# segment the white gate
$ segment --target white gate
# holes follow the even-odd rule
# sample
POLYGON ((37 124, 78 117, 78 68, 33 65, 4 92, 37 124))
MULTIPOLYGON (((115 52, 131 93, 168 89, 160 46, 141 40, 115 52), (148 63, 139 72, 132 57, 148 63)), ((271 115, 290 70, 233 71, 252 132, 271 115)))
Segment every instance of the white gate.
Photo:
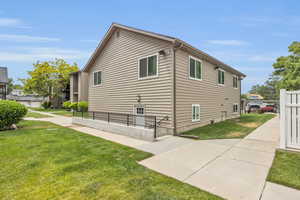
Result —
POLYGON ((287 91, 283 89, 281 90, 280 91, 280 147, 285 149, 286 148, 293 148, 300 149, 300 91, 287 91))

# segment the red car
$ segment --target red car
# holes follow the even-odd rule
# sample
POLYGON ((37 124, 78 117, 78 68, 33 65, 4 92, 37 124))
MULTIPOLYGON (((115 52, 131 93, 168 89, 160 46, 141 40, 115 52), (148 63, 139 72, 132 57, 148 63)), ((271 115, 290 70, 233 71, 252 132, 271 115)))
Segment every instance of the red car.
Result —
POLYGON ((276 112, 276 110, 275 106, 271 105, 266 105, 266 106, 261 108, 260 110, 263 112, 276 112))

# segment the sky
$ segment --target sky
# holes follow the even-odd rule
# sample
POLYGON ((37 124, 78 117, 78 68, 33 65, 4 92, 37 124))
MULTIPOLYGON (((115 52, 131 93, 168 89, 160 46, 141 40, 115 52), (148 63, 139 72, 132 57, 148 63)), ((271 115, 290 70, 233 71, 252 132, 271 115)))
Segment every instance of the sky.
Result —
POLYGON ((62 57, 70 63, 76 62, 82 68, 108 29, 112 22, 114 22, 179 38, 230 65, 247 75, 242 84, 242 93, 248 92, 252 85, 264 83, 273 71, 272 66, 278 56, 288 55, 288 46, 294 41, 300 41, 300 0, 265 0, 235 1, 231 0, 223 1, 204 0, 192 1, 187 0, 133 1, 129 0, 125 1, 59 0, 44 1, 32 0, 21 1, 13 0, 1 0, 0 11, 0 66, 8 67, 10 77, 16 80, 27 77, 27 71, 32 70, 32 64, 38 61, 47 61, 62 57))

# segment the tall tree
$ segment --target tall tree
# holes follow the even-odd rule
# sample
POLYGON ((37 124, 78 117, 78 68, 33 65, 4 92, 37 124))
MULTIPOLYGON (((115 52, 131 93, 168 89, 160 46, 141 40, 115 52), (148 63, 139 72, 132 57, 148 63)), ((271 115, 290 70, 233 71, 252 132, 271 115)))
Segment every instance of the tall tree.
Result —
POLYGON ((33 63, 34 69, 28 72, 29 78, 27 79, 22 79, 24 86, 24 91, 27 93, 35 93, 41 96, 46 97, 56 97, 60 96, 62 92, 67 86, 69 84, 70 74, 72 72, 78 71, 78 67, 76 63, 72 65, 68 63, 62 59, 56 59, 53 61, 38 62, 34 64, 33 63))
POLYGON ((284 88, 288 90, 299 90, 300 88, 300 42, 293 42, 288 48, 291 54, 287 56, 282 56, 276 59, 278 60, 273 64, 273 66, 275 70, 273 74, 279 77, 279 88, 284 88))
POLYGON ((279 97, 279 89, 278 87, 279 77, 274 75, 271 75, 267 81, 264 84, 260 85, 259 84, 252 86, 251 91, 250 89, 249 93, 257 94, 261 95, 264 99, 269 100, 277 100, 279 97))

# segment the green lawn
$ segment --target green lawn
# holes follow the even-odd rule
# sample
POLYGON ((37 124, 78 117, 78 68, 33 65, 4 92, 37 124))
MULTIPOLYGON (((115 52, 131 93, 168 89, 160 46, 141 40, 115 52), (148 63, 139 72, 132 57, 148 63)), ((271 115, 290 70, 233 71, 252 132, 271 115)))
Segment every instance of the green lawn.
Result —
POLYGON ((58 115, 66 116, 68 117, 72 117, 72 114, 74 114, 70 111, 68 111, 64 109, 52 109, 36 108, 29 108, 36 111, 46 112, 58 115))
POLYGON ((25 117, 40 118, 46 118, 51 117, 51 116, 43 114, 32 112, 29 111, 26 115, 25 117))
POLYGON ((277 150, 276 153, 274 160, 267 179, 268 181, 284 185, 295 188, 299 190, 300 190, 300 153, 287 151, 279 150, 277 150))
POLYGON ((222 199, 196 188, 150 170, 136 163, 152 155, 135 149, 134 149, 66 128, 55 125, 48 122, 32 121, 22 121, 18 130, 0 132, 0 199, 28 199, 32 200, 49 199, 66 199, 79 200, 86 199, 117 200, 121 199, 132 200, 177 200, 186 199, 190 200, 199 199, 207 200, 222 199))
POLYGON ((199 139, 222 139, 239 138, 243 138, 255 129, 261 125, 275 116, 274 114, 244 114, 239 118, 226 120, 222 122, 216 123, 211 125, 207 125, 202 127, 196 128, 192 130, 183 133, 181 134, 188 135, 194 135, 199 137, 199 139))

